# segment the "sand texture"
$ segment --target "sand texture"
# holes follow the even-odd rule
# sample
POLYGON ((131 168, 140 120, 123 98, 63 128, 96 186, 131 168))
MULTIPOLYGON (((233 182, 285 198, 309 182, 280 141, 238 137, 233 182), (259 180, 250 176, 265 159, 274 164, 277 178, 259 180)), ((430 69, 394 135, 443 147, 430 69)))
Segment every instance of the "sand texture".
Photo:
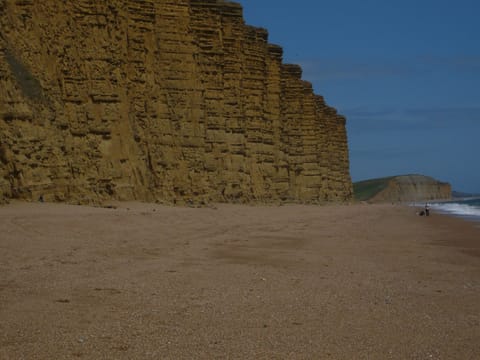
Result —
POLYGON ((291 205, 274 207, 225 205, 198 209, 125 202, 116 208, 99 208, 41 203, 16 203, 0 208, 0 359, 423 359, 480 359, 480 229, 474 224, 436 214, 427 218, 415 216, 415 209, 394 205, 310 206, 291 205))

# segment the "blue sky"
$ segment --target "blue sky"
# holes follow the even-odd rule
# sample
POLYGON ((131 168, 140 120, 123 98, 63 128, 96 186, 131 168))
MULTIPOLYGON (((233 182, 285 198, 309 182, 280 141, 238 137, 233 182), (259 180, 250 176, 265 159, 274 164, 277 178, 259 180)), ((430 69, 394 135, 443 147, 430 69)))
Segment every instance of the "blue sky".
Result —
POLYGON ((393 175, 416 173, 428 175, 450 183, 455 190, 480 193, 480 116, 480 0, 404 0, 400 1, 372 0, 238 0, 243 6, 245 19, 248 24, 266 28, 269 32, 269 41, 284 47, 284 63, 295 63, 302 66, 304 79, 312 82, 316 93, 324 96, 328 104, 347 117, 352 181, 393 175))

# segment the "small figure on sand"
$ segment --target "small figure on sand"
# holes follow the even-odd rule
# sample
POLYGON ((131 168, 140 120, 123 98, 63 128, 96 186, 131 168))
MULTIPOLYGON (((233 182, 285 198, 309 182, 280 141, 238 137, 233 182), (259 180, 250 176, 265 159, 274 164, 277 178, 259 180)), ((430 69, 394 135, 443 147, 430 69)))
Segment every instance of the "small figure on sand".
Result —
POLYGON ((420 216, 429 216, 430 214, 430 207, 428 203, 425 203, 424 210, 422 210, 419 212, 416 213, 420 216))

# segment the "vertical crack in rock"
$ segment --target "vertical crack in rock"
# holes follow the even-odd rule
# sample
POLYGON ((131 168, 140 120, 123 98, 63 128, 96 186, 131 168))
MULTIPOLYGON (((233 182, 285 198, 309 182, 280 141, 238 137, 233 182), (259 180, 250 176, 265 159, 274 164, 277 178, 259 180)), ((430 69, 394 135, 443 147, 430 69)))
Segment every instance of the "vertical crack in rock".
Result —
POLYGON ((0 6, 0 202, 13 197, 35 201, 42 195, 45 200, 78 203, 97 203, 109 199, 155 201, 180 204, 215 202, 250 202, 273 203, 281 202, 318 203, 350 200, 352 196, 345 119, 313 92, 311 84, 301 79, 301 67, 282 63, 282 47, 268 43, 268 30, 245 25, 242 6, 234 2, 214 0, 116 0, 97 2, 93 0, 3 1, 0 6))

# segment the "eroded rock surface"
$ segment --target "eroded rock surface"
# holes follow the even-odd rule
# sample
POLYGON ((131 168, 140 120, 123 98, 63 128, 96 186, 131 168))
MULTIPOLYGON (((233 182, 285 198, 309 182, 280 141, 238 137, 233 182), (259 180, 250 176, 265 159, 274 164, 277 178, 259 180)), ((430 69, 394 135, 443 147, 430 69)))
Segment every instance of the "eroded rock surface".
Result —
POLYGON ((96 203, 107 199, 157 201, 168 203, 237 202, 273 202, 290 201, 312 203, 349 200, 352 196, 345 119, 313 92, 311 84, 301 79, 301 67, 282 63, 282 48, 268 43, 267 30, 246 25, 238 3, 212 0, 112 0, 99 2, 92 0, 61 1, 57 0, 28 1, 0 0, 0 190, 3 200, 11 198, 35 200, 42 196, 47 201, 64 201, 76 203, 96 203))
POLYGON ((373 202, 413 202, 435 200, 444 200, 451 199, 452 195, 451 185, 448 183, 439 181, 429 176, 417 175, 405 175, 393 177, 388 181, 387 187, 375 195, 370 201, 373 202))

